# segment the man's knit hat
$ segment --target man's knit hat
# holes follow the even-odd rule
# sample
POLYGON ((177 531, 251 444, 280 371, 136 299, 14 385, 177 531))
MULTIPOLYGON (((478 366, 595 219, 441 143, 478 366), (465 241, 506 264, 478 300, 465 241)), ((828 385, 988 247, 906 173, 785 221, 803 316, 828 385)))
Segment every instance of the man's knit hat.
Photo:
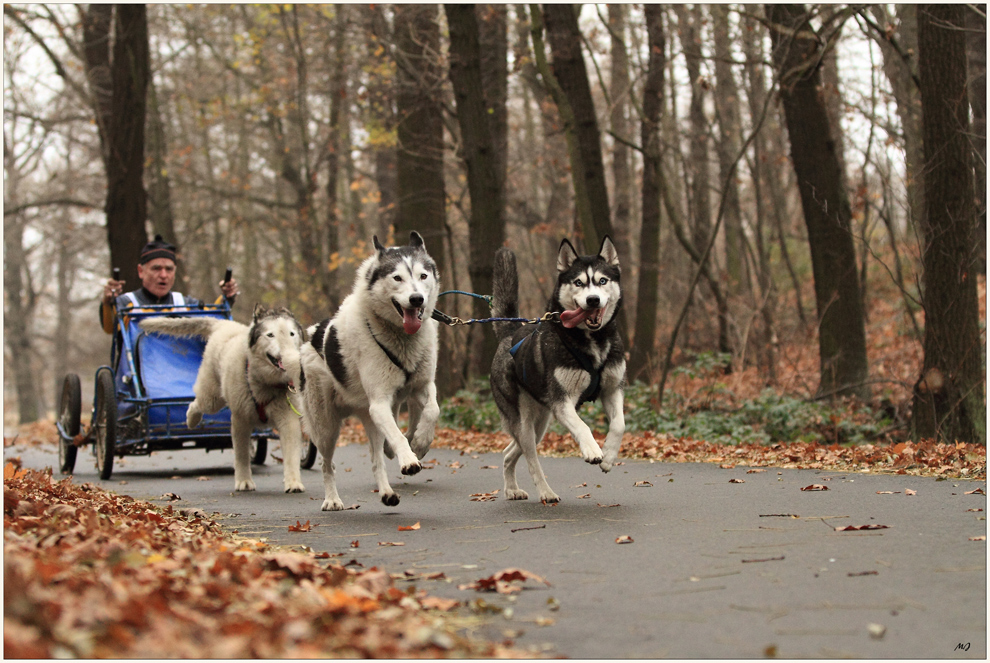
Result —
POLYGON ((145 245, 142 251, 140 259, 140 264, 144 264, 157 258, 167 258, 175 262, 176 260, 176 246, 164 241, 160 234, 155 236, 154 240, 145 245))

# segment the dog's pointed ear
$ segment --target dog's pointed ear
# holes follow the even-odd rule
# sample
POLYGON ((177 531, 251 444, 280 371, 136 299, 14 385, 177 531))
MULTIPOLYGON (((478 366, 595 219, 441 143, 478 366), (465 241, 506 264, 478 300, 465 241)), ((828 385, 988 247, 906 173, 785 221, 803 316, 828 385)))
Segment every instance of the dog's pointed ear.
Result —
POLYGON ((599 255, 602 258, 611 266, 619 267, 619 258, 618 253, 609 235, 606 235, 603 240, 600 248, 599 255))
POLYGON ((266 308, 261 302, 255 304, 253 315, 253 322, 257 322, 262 315, 267 312, 266 308))
POLYGON ((410 234, 410 243, 409 245, 415 249, 421 250, 425 250, 425 245, 424 241, 422 237, 417 231, 413 230, 410 234))
POLYGON ((563 272, 570 268, 570 267, 579 256, 576 250, 567 238, 564 238, 561 243, 558 254, 557 261, 557 266, 558 272, 563 272))
POLYGON ((377 235, 373 235, 373 245, 376 251, 380 254, 385 251, 385 247, 381 245, 378 239, 377 235))

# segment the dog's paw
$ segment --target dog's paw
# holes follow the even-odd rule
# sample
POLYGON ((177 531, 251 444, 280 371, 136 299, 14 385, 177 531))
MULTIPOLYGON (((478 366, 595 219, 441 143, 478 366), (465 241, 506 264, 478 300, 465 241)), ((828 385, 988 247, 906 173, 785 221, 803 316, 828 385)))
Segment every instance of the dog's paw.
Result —
POLYGON ((389 459, 395 459, 395 453, 391 445, 388 440, 385 440, 383 448, 385 456, 389 459))
POLYGON ((505 489, 505 495, 506 499, 511 500, 528 500, 528 493, 521 489, 505 489))
POLYGON ((187 421, 186 419, 187 427, 191 429, 198 427, 202 420, 202 413, 195 412, 191 411, 187 411, 187 421))
POLYGON ((603 459, 599 465, 600 469, 605 473, 608 473, 612 468, 612 463, 609 462, 603 459))
POLYGON ((338 499, 335 500, 327 499, 323 502, 321 509, 323 511, 340 511, 344 510, 343 503, 338 499))
POLYGON ((306 491, 305 486, 301 482, 297 481, 285 481, 284 484, 284 493, 301 493, 306 491))
POLYGON ((235 484, 235 491, 256 491, 256 486, 255 482, 251 478, 246 480, 236 481, 235 484))
POLYGON ((422 468, 421 464, 417 461, 401 467, 401 474, 410 476, 419 473, 422 468))
POLYGON ((548 504, 554 504, 560 502, 560 497, 555 493, 551 491, 551 492, 545 494, 541 494, 541 502, 548 504))
POLYGON ((586 463, 595 465, 603 463, 603 456, 600 450, 595 453, 587 454, 589 453, 583 453, 583 457, 586 463))
POLYGON ((399 504, 400 500, 399 496, 395 493, 387 493, 382 496, 381 500, 384 505, 393 507, 399 504))

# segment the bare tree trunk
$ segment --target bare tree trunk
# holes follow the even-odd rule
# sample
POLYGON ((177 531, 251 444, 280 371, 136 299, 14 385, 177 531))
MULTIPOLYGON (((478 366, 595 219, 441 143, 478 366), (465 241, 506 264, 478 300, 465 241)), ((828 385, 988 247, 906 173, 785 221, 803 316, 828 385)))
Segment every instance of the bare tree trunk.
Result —
POLYGON ((113 59, 111 71, 112 89, 111 115, 107 120, 108 154, 106 165, 108 185, 106 205, 107 231, 112 266, 120 268, 122 277, 130 283, 138 283, 137 268, 142 248, 147 241, 145 228, 147 200, 143 183, 144 165, 146 98, 149 76, 149 53, 146 5, 117 5, 115 9, 113 59))
MULTIPOLYGON (((148 99, 150 106, 148 114, 148 147, 150 154, 149 191, 148 196, 150 221, 155 234, 161 234, 164 239, 175 246, 180 246, 175 228, 171 196, 171 182, 166 159, 168 148, 156 87, 153 80, 149 80, 148 91, 148 99)), ((176 265, 175 284, 184 283, 186 270, 185 261, 180 260, 176 265)))
POLYGON ((798 182, 811 251, 819 322, 819 345, 821 380, 818 391, 819 396, 856 395, 868 400, 865 328, 851 228, 851 213, 845 182, 825 105, 819 93, 820 84, 818 41, 808 22, 808 15, 801 5, 767 5, 766 11, 774 27, 770 32, 774 48, 773 58, 781 77, 781 93, 791 145, 791 156, 798 182))
MULTIPOLYGON (((471 205, 469 225, 471 253, 469 272, 473 289, 480 294, 492 293, 491 277, 494 248, 502 246, 505 237, 504 172, 500 175, 499 170, 504 161, 495 140, 495 112, 490 113, 484 90, 478 22, 474 5, 444 5, 450 32, 450 78, 453 85, 461 136, 461 149, 466 166, 471 205)), ((480 354, 474 356, 473 375, 485 375, 489 369, 496 345, 494 334, 484 333, 480 354)), ((489 310, 482 300, 476 300, 474 307, 475 317, 488 317, 489 310)))
MULTIPOLYGON (((23 242, 25 225, 23 213, 4 214, 3 242, 4 246, 4 316, 3 320, 4 340, 14 361, 4 364, 13 372, 18 404, 19 424, 35 422, 40 417, 38 382, 33 366, 34 361, 30 325, 37 299, 30 282, 23 242)), ((4 139, 5 191, 5 203, 15 206, 21 178, 5 133, 4 139)))
POLYGON ((567 99, 574 118, 573 128, 578 150, 572 153, 572 173, 575 180, 582 179, 588 202, 588 219, 582 218, 582 245, 586 254, 597 250, 603 237, 611 234, 611 212, 609 204, 597 118, 581 47, 581 35, 577 19, 577 6, 569 4, 545 4, 543 10, 546 20, 547 36, 553 55, 553 75, 567 99))
POLYGON ((726 198, 723 222, 725 229, 727 288, 729 295, 736 296, 748 291, 749 274, 745 258, 745 238, 743 233, 739 191, 736 177, 727 178, 742 145, 739 115, 739 91, 732 68, 729 32, 729 8, 725 5, 711 5, 715 62, 716 83, 714 96, 719 125, 719 139, 716 146, 720 169, 720 181, 729 183, 723 194, 726 198))
MULTIPOLYGON (((615 140, 612 151, 612 169, 614 188, 614 206, 612 218, 615 246, 622 261, 627 303, 626 310, 635 310, 636 281, 633 267, 632 218, 632 177, 630 165, 630 150, 623 140, 615 140)), ((625 141, 630 139, 630 123, 627 117, 631 92, 628 56, 625 44, 627 5, 609 4, 608 9, 609 27, 611 34, 611 69, 610 94, 612 105, 609 119, 612 133, 625 141)))
MULTIPOLYGON (((451 277, 452 271, 444 250, 446 220, 443 169, 443 124, 442 111, 438 101, 444 78, 439 58, 440 48, 439 7, 433 4, 421 5, 396 5, 395 25, 398 75, 396 95, 399 150, 397 154, 397 206, 395 212, 396 243, 407 243, 410 230, 419 231, 438 266, 442 281, 451 277)), ((441 333, 437 369, 437 388, 442 396, 450 395, 460 387, 459 377, 453 372, 452 334, 441 333)))
POLYGON ((966 49, 964 5, 918 5, 919 76, 923 109, 927 208, 923 257, 923 303, 926 312, 923 373, 914 387, 913 433, 916 438, 934 437, 947 442, 986 443, 986 411, 976 281, 976 209, 972 201, 973 173, 966 87, 966 49))
POLYGON ((640 264, 634 341, 630 347, 630 359, 627 365, 628 379, 633 380, 648 376, 655 343, 659 284, 659 246, 661 213, 661 183, 660 122, 663 105, 665 63, 665 38, 662 19, 663 10, 661 5, 647 3, 644 7, 648 37, 649 60, 643 92, 643 115, 640 138, 643 151, 642 225, 639 258, 640 264))
MULTIPOLYGON (((339 256, 340 250, 341 204, 339 197, 341 163, 344 159, 343 148, 343 122, 347 120, 343 108, 348 102, 346 74, 347 59, 346 57, 347 47, 345 39, 348 5, 341 4, 336 6, 336 15, 333 22, 332 57, 329 97, 330 101, 329 128, 329 147, 327 159, 327 222, 325 230, 328 257, 339 256)), ((339 300, 337 296, 339 267, 339 259, 336 263, 337 269, 328 269, 327 284, 329 295, 326 304, 330 310, 336 310, 339 300)))
POLYGON ((978 270, 986 275, 986 102, 987 98, 986 85, 986 63, 987 53, 986 30, 986 14, 987 4, 973 6, 968 4, 965 13, 965 19, 967 39, 967 84, 972 115, 972 141, 974 153, 975 189, 975 198, 977 202, 977 212, 978 270))
MULTIPOLYGON (((380 195, 374 232, 385 242, 394 219, 397 197, 396 146, 379 140, 373 147, 376 184, 380 195)), ((383 10, 383 4, 361 5, 360 10, 365 13, 367 38, 366 47, 366 65, 374 70, 388 69, 392 61, 385 46, 393 41, 383 10)), ((394 98, 393 87, 384 83, 385 76, 370 76, 368 83, 368 107, 370 111, 372 126, 381 136, 388 136, 394 131, 396 122, 393 109, 394 98)))

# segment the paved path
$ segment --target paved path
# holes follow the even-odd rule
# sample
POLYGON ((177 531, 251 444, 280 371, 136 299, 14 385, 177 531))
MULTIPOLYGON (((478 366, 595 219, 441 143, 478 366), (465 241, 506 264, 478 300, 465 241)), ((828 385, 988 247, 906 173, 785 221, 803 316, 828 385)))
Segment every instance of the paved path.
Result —
MULTIPOLYGON (((344 505, 359 504, 359 509, 333 513, 320 512, 323 492, 319 469, 302 472, 308 493, 287 496, 281 492, 281 468, 273 462, 256 472, 257 492, 233 493, 232 454, 192 450, 118 459, 112 480, 100 482, 88 451, 81 451, 75 479, 160 504, 163 493, 178 493, 181 505, 224 514, 223 527, 283 545, 302 545, 396 573, 443 573, 445 578, 410 582, 434 595, 511 610, 486 618, 476 635, 546 648, 547 653, 575 658, 700 658, 825 657, 985 659, 987 610, 986 542, 968 540, 986 534, 985 495, 964 493, 987 486, 985 482, 776 469, 750 474, 744 466, 729 471, 712 464, 668 464, 627 461, 607 475, 575 458, 542 460, 550 483, 564 501, 553 508, 532 502, 470 501, 472 493, 489 493, 501 487, 501 455, 432 450, 425 459, 436 463, 413 478, 400 478, 392 460, 392 484, 403 500, 397 508, 384 507, 374 493, 367 447, 356 444, 337 450, 338 486, 344 505), (524 591, 508 596, 457 588, 513 566, 546 578, 551 587, 527 580, 524 591), (886 529, 839 532, 837 526, 884 525, 886 529), (303 534, 287 531, 297 520, 318 526, 303 534), (812 483, 829 487, 827 491, 801 491, 812 483), (405 546, 383 547, 378 542, 402 542, 405 546), (397 531, 418 522, 419 531, 397 531), (633 543, 616 544, 621 536, 632 537, 633 543)), ((58 464, 53 450, 5 448, 5 457, 20 455, 28 467, 58 464)), ((531 482, 521 463, 520 483, 528 491, 531 482)))

